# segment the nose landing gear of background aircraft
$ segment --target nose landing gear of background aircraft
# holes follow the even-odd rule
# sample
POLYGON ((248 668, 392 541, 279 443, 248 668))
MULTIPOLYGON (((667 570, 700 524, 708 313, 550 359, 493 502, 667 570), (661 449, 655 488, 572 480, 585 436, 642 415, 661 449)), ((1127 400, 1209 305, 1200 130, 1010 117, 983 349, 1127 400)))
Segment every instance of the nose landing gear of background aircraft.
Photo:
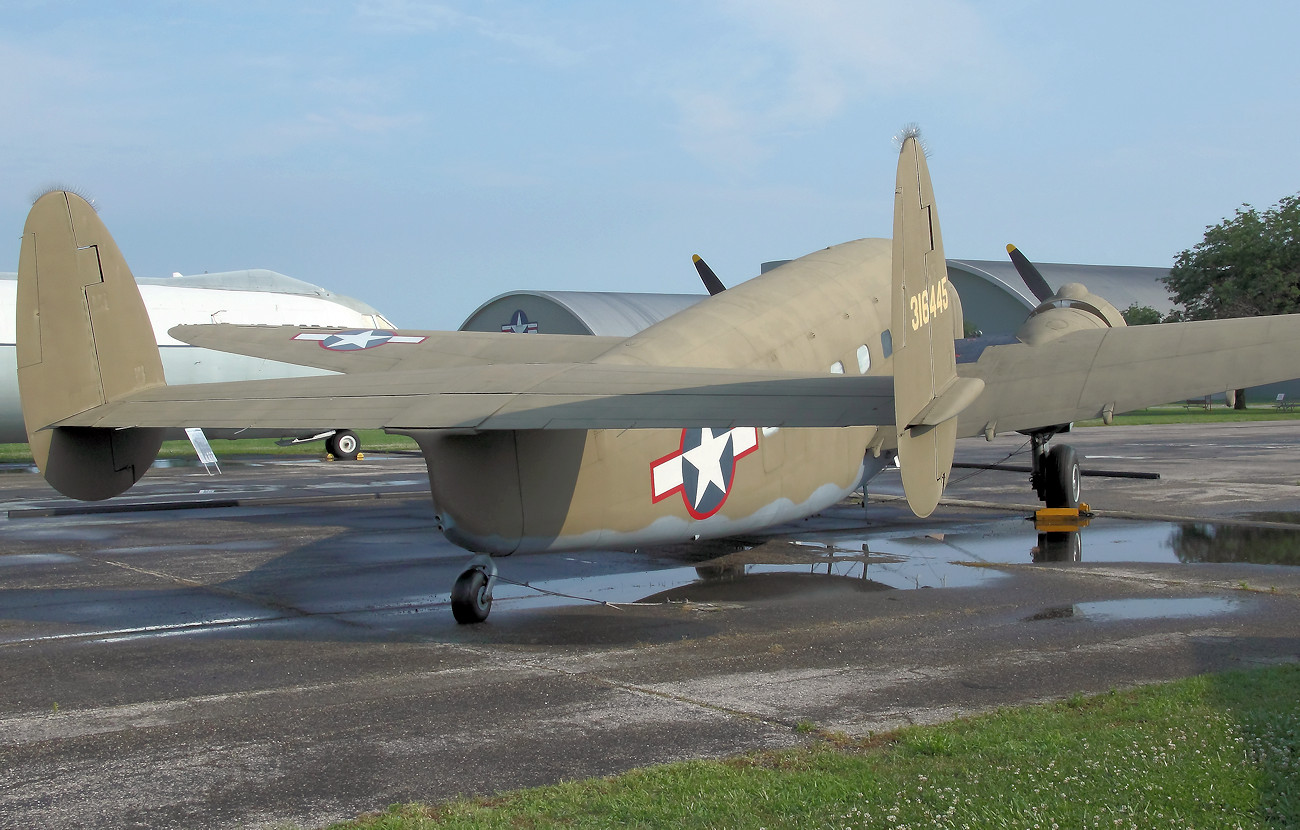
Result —
POLYGON ((453 615, 459 624, 470 624, 484 622, 487 618, 492 606, 492 591, 497 578, 497 568, 491 557, 485 554, 479 554, 473 558, 467 568, 456 581, 451 594, 451 603, 453 615))

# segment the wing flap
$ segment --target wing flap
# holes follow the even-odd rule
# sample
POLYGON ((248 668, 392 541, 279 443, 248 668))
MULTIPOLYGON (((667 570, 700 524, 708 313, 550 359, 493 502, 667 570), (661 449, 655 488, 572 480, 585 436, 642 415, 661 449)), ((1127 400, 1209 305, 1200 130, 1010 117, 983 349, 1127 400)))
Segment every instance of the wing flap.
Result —
POLYGON ((492 365, 499 363, 583 363, 591 360, 623 342, 625 338, 584 335, 539 334, 517 335, 486 332, 395 330, 371 330, 370 334, 353 330, 254 325, 210 324, 174 326, 168 333, 179 340, 203 348, 346 373, 492 365), (353 339, 340 337, 352 331, 353 339))
POLYGON ((514 429, 777 426, 831 427, 893 423, 893 378, 724 369, 645 367, 593 364, 500 364, 485 366, 166 387, 135 394, 50 425, 110 428, 147 426, 223 428, 314 429, 345 423, 354 428, 423 429, 427 428, 514 429))

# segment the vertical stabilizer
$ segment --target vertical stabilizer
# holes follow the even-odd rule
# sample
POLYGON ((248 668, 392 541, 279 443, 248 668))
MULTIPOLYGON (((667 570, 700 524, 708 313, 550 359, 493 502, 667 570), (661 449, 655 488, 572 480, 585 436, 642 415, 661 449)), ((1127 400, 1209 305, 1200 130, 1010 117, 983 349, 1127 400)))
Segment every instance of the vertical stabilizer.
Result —
POLYGON ((125 491, 149 469, 161 442, 161 431, 149 429, 46 428, 52 424, 135 391, 165 384, 162 368, 150 321, 130 270, 112 238, 90 204, 75 194, 57 190, 39 198, 29 213, 22 238, 17 291, 16 350, 22 411, 34 460, 48 482, 65 495, 80 499, 104 499, 125 491))
POLYGON ((905 494, 909 505, 918 516, 928 516, 937 505, 950 474, 956 439, 956 412, 978 394, 980 387, 963 388, 955 373, 954 320, 958 307, 954 291, 949 283, 932 187, 924 154, 915 135, 909 135, 903 140, 897 172, 893 238, 891 326, 898 452, 905 494), (947 405, 935 406, 941 396, 947 405))

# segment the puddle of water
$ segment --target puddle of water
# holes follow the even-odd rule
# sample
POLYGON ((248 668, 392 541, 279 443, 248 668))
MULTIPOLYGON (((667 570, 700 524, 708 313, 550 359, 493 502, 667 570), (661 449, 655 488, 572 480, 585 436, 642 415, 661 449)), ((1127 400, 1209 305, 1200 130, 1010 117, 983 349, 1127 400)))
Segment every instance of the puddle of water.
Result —
MULTIPOLYGON (((748 602, 826 588, 869 590, 977 587, 1007 577, 996 565, 1041 562, 1177 562, 1212 561, 1189 556, 1184 527, 1167 523, 1100 519, 1079 533, 1039 533, 1023 518, 979 519, 928 525, 920 536, 915 525, 812 532, 745 544, 734 540, 718 540, 632 554, 621 564, 610 568, 612 554, 526 555, 500 560, 501 577, 494 591, 494 606, 500 610, 574 605, 590 600, 619 604, 667 601, 709 603, 748 602), (511 578, 530 583, 526 586, 506 581, 511 578)), ((1129 600, 1048 609, 1030 619, 1049 619, 1078 616, 1095 620, 1207 615, 1232 612, 1237 606, 1233 600, 1200 599, 1196 600, 1129 600)), ((402 602, 422 606, 448 604, 450 595, 440 592, 404 597, 402 602)), ((1237 529, 1217 527, 1210 535, 1217 544, 1226 544, 1237 529)), ((1287 537, 1300 541, 1300 532, 1283 531, 1287 537)))
POLYGON ((1241 600, 1212 597, 1194 598, 1146 598, 1113 600, 1079 603, 1073 606, 1073 616, 1080 616, 1095 620, 1114 621, 1127 621, 1195 617, 1218 616, 1233 613, 1242 607, 1241 600))
POLYGON ((1021 518, 951 524, 942 530, 919 537, 914 529, 885 530, 867 535, 859 531, 843 534, 821 534, 820 541, 838 551, 869 549, 871 553, 890 553, 910 559, 920 557, 942 570, 945 561, 969 564, 1012 564, 1062 562, 1148 563, 1189 564, 1205 562, 1300 565, 1300 529, 1268 528, 1207 523, 1167 523, 1098 518, 1082 531, 1041 533, 1021 518))
MULTIPOLYGON (((1300 533, 1287 529, 1188 523, 1179 525, 1171 533, 1168 542, 1180 562, 1191 563, 1201 562, 1300 565, 1300 533)), ((1293 514, 1268 514, 1290 516, 1293 514)))
MULTIPOLYGON (((854 561, 826 554, 822 562, 787 564, 728 562, 729 556, 696 566, 529 581, 528 587, 501 580, 494 589, 494 608, 564 606, 587 600, 621 604, 640 602, 743 602, 829 587, 864 591, 976 586, 1006 576, 995 570, 968 567, 943 560, 942 556, 913 558, 884 554, 854 561), (537 589, 555 594, 539 594, 537 589)), ((435 603, 449 602, 449 594, 424 598, 435 603)), ((503 577, 509 578, 508 562, 503 563, 503 577)))
POLYGON ((117 547, 103 549, 101 553, 115 556, 138 555, 154 555, 166 553, 188 553, 204 551, 216 551, 229 553, 242 552, 254 552, 275 549, 275 543, 269 540, 233 540, 215 543, 188 543, 169 545, 117 547))
POLYGON ((530 608, 574 604, 575 598, 617 604, 644 602, 688 602, 745 601, 811 589, 819 584, 851 587, 863 590, 880 590, 894 587, 878 581, 874 563, 852 562, 828 562, 824 565, 709 565, 638 572, 531 581, 529 587, 501 581, 494 590, 494 607, 526 606, 530 608), (553 593, 540 594, 535 589, 553 593))
POLYGON ((13 554, 0 556, 0 567, 9 567, 76 563, 82 561, 76 557, 64 554, 13 554))

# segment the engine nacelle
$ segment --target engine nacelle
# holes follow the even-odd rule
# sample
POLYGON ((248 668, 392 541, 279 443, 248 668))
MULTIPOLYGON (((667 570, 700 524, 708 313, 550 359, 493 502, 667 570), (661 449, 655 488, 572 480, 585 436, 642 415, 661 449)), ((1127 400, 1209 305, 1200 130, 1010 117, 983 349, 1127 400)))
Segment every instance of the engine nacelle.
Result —
POLYGON ((1121 313, 1107 300, 1090 292, 1085 286, 1079 283, 1067 283, 1059 288, 1056 293, 1035 308, 1016 334, 1017 339, 1027 344, 1032 345, 1052 340, 1072 331, 1111 327, 1121 327, 1126 325, 1121 313))

